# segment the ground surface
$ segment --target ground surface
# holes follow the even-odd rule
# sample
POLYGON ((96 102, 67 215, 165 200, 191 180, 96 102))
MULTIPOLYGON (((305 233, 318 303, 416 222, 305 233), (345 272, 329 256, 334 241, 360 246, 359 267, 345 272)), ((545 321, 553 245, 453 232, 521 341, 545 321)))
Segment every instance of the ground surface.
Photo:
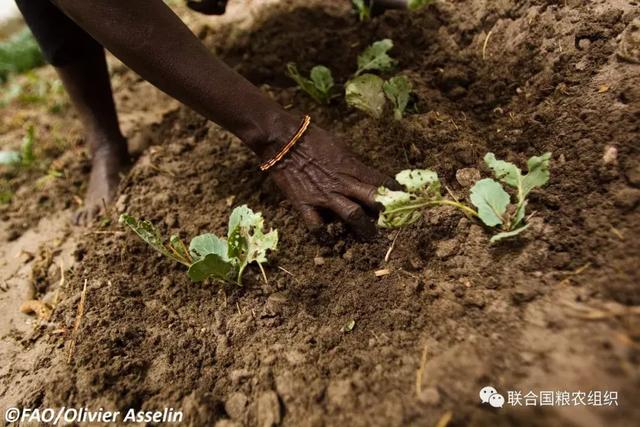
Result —
POLYGON ((455 173, 462 168, 482 168, 482 156, 488 151, 522 165, 529 156, 552 151, 552 179, 545 189, 531 194, 532 226, 520 239, 489 247, 486 229, 449 209, 435 210, 401 233, 385 232, 372 243, 357 242, 340 224, 330 225, 330 243, 314 241, 272 183, 256 172, 257 160, 232 135, 168 100, 119 65, 114 66, 114 84, 127 135, 141 156, 121 187, 118 203, 100 225, 81 231, 64 226, 62 219, 76 206, 88 168, 70 111, 44 115, 41 109, 13 104, 2 113, 3 145, 18 146, 24 123, 35 121, 46 142, 55 129, 62 129, 67 151, 51 153, 65 176, 49 180, 45 191, 34 185, 38 172, 13 180, 14 200, 2 207, 3 294, 1 405, 181 408, 190 425, 380 426, 433 425, 452 414, 451 425, 629 426, 640 420, 637 396, 640 386, 639 258, 640 254, 640 73, 637 1, 474 1, 437 3, 416 13, 390 12, 367 23, 358 23, 343 3, 291 1, 233 10, 227 18, 193 22, 197 34, 218 54, 281 103, 310 113, 316 121, 350 143, 366 162, 389 174, 411 166, 435 169, 456 195, 467 194, 455 173), (154 221, 164 231, 189 237, 206 230, 224 235, 230 208, 243 202, 265 214, 267 224, 280 230, 281 244, 268 269, 268 285, 251 269, 242 288, 190 283, 181 267, 160 257, 115 222, 122 210, 154 221), (392 38, 399 71, 415 82, 419 110, 398 123, 389 118, 377 122, 347 108, 340 99, 328 108, 318 108, 284 76, 284 64, 294 60, 303 71, 318 63, 329 66, 341 83, 349 76, 361 48, 380 38, 392 38), (498 411, 478 402, 478 390, 489 384, 501 391, 618 391, 618 407, 504 407, 498 411), (22 299, 44 299, 56 306, 48 322, 17 313, 22 299), (84 315, 75 335, 72 330, 85 283, 84 315), (349 333, 341 330, 353 318, 356 327, 349 333), (384 267, 391 273, 378 278, 373 273, 384 267), (388 263, 384 256, 397 235, 388 263))

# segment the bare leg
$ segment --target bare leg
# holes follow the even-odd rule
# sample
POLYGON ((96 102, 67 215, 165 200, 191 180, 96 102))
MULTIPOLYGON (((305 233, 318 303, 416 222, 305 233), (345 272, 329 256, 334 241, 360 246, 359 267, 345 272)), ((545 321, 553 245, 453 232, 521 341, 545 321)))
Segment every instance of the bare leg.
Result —
POLYGON ((83 126, 92 159, 92 168, 84 205, 74 216, 74 223, 85 224, 97 216, 105 206, 111 202, 115 194, 121 175, 130 165, 126 141, 121 133, 114 104, 104 52, 98 54, 84 57, 63 66, 55 67, 68 93, 83 126))

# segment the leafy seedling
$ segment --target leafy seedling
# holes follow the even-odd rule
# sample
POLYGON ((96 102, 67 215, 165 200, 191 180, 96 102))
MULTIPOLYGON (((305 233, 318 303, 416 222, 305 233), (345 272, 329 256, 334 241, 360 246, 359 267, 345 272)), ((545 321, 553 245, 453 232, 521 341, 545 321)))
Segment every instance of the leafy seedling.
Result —
POLYGON ((35 160, 34 148, 35 138, 35 131, 33 126, 31 126, 27 129, 27 133, 23 139, 20 151, 4 150, 0 152, 0 164, 5 165, 16 166, 24 168, 29 168, 34 164, 35 160))
POLYGON ((471 216, 477 216, 477 212, 471 208, 457 201, 444 198, 441 193, 441 184, 436 172, 424 169, 415 169, 413 170, 404 170, 396 175, 396 181, 404 187, 406 191, 393 191, 383 187, 378 188, 375 200, 383 205, 384 210, 379 214, 378 225, 383 228, 396 228, 408 225, 418 220, 421 216, 421 208, 442 205, 448 205, 456 207, 471 216))
POLYGON ((361 22, 369 20, 371 16, 371 10, 370 8, 365 1, 366 0, 352 0, 352 3, 358 14, 359 19, 361 22))
POLYGON ((307 78, 301 75, 294 63, 289 63, 287 66, 287 75, 294 80, 300 88, 310 96, 317 102, 321 104, 328 104, 331 98, 331 91, 334 85, 334 81, 332 75, 331 70, 325 66, 319 65, 313 67, 310 72, 310 78, 307 78))
POLYGON ((512 237, 524 231, 528 226, 525 222, 525 213, 528 195, 533 188, 540 187, 546 184, 549 179, 549 164, 551 153, 546 153, 540 156, 533 156, 527 161, 528 171, 525 175, 517 166, 512 163, 497 159, 493 153, 486 153, 484 160, 488 167, 492 169, 497 179, 515 189, 516 195, 516 203, 511 205, 511 197, 499 182, 489 178, 479 180, 471 189, 471 203, 478 208, 478 216, 483 223, 490 227, 499 227, 502 231, 491 238, 492 243, 508 237, 512 237))
POLYGON ((409 0, 407 5, 409 10, 413 11, 417 10, 434 3, 436 1, 434 0, 409 0))
POLYGON ((9 74, 20 73, 44 64, 43 56, 34 37, 29 30, 26 28, 0 44, 0 82, 4 82, 7 78, 9 74))
POLYGON ((371 74, 363 74, 348 81, 345 86, 345 97, 347 104, 364 112, 375 118, 380 118, 383 112, 385 101, 385 96, 383 90, 383 80, 378 76, 371 74))
POLYGON ((386 96, 393 104, 394 118, 397 120, 401 120, 409 102, 412 89, 411 83, 406 76, 395 76, 384 82, 383 87, 384 93, 386 96))
POLYGON ((387 52, 393 47, 393 42, 389 39, 384 39, 375 42, 364 50, 358 57, 357 60, 358 67, 355 76, 359 76, 366 71, 377 71, 382 72, 390 70, 395 66, 396 62, 394 59, 389 56, 387 52))
POLYGON ((166 241, 150 221, 141 221, 127 214, 121 214, 120 222, 130 227, 139 237, 153 248, 167 257, 188 267, 188 276, 194 283, 210 278, 226 282, 234 282, 240 285, 243 273, 248 264, 253 262, 257 263, 266 282, 266 276, 262 264, 267 262, 267 251, 276 249, 278 241, 278 230, 272 230, 267 233, 263 232, 264 220, 261 213, 255 213, 245 205, 234 208, 230 216, 227 239, 221 238, 209 233, 196 236, 192 239, 188 248, 178 236, 173 235, 166 241))

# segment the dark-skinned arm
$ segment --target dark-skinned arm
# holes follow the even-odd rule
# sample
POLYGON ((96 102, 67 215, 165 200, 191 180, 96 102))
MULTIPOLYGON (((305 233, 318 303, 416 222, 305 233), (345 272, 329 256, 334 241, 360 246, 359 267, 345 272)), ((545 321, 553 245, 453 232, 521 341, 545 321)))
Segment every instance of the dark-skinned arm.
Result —
MULTIPOLYGON (((236 135, 263 160, 268 159, 295 133, 302 118, 286 111, 257 88, 210 53, 162 0, 55 0, 54 3, 78 24, 124 63, 155 86, 236 135)), ((300 212, 311 230, 319 228, 322 222, 316 208, 325 208, 334 212, 362 235, 372 235, 376 229, 361 205, 375 206, 374 194, 378 185, 393 183, 387 177, 361 163, 342 142, 313 124, 303 138, 285 158, 270 170, 273 179, 300 212)))

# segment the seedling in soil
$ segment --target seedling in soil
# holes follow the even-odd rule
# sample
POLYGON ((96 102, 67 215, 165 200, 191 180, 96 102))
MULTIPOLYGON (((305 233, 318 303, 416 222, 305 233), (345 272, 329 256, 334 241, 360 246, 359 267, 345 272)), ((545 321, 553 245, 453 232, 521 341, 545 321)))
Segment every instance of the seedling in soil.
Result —
POLYGON ((514 236, 525 230, 528 226, 525 222, 525 212, 528 195, 533 188, 540 187, 547 183, 549 179, 549 161, 552 153, 546 153, 540 156, 533 156, 527 161, 528 173, 523 175, 522 171, 514 164, 501 160, 497 160, 493 153, 487 153, 484 158, 485 163, 493 170, 497 179, 516 190, 516 203, 511 205, 511 197, 504 189, 500 183, 488 178, 480 180, 471 188, 470 200, 478 209, 478 216, 483 223, 491 228, 499 226, 502 231, 490 238, 492 243, 508 237, 514 236))
POLYGON ((255 213, 245 205, 234 208, 230 216, 227 239, 221 238, 209 233, 196 236, 191 241, 188 249, 183 241, 178 236, 172 235, 167 242, 150 221, 141 221, 127 214, 121 214, 120 222, 130 227, 142 240, 167 257, 188 267, 188 276, 194 282, 198 282, 210 277, 225 282, 234 282, 240 285, 243 273, 246 267, 253 262, 257 263, 266 282, 266 275, 262 264, 267 262, 267 251, 276 249, 278 240, 278 231, 274 230, 264 233, 264 220, 261 213, 255 213))
POLYGON ((393 104, 394 118, 397 120, 401 120, 409 102, 412 89, 411 83, 406 76, 395 76, 384 82, 383 89, 386 96, 393 104))
POLYGON ((359 19, 361 22, 369 20, 371 16, 371 12, 370 7, 366 4, 365 0, 352 0, 352 3, 358 14, 359 19))
POLYGON ((312 97, 317 102, 321 104, 328 104, 331 98, 331 91, 334 85, 334 82, 331 71, 327 67, 320 65, 314 66, 310 72, 310 78, 307 78, 301 75, 294 63, 289 63, 287 66, 287 75, 294 80, 302 90, 312 97))
POLYGON ((436 1, 434 0, 409 0, 408 3, 408 9, 412 10, 413 11, 417 10, 434 3, 436 1))
POLYGON ((372 74, 363 74, 348 81, 345 86, 345 97, 347 104, 362 111, 375 118, 381 118, 385 103, 385 98, 383 90, 383 86, 384 82, 382 78, 372 74))
POLYGON ((512 205, 511 197, 499 182, 489 178, 482 179, 476 182, 470 191, 470 199, 476 210, 456 200, 450 200, 442 196, 440 182, 436 173, 429 170, 404 170, 396 175, 396 181, 405 187, 405 191, 393 191, 383 187, 379 188, 375 197, 376 201, 382 204, 385 209, 379 214, 378 225, 384 228, 397 228, 413 223, 421 217, 420 209, 441 205, 448 205, 456 207, 471 217, 478 217, 487 227, 499 227, 500 231, 491 238, 490 242, 494 243, 503 239, 518 235, 528 227, 525 216, 527 197, 532 189, 546 184, 549 178, 549 162, 551 153, 531 157, 528 161, 528 171, 525 175, 518 167, 511 163, 496 159, 494 153, 489 153, 484 157, 485 162, 494 172, 497 179, 515 189, 516 193, 516 202, 512 205))
POLYGON ((33 126, 29 126, 27 133, 23 139, 20 151, 12 151, 10 150, 0 151, 0 165, 7 165, 16 166, 24 168, 28 168, 32 166, 35 161, 34 149, 35 137, 35 131, 33 126))
POLYGON ((9 74, 18 73, 34 68, 43 64, 44 62, 41 52, 36 41, 30 31, 26 28, 0 44, 0 83, 5 81, 9 74))
POLYGON ((457 201, 444 198, 441 192, 441 185, 437 173, 433 171, 424 169, 416 169, 414 170, 404 170, 396 175, 396 181, 405 187, 405 191, 393 191, 383 187, 378 188, 375 200, 383 205, 384 209, 379 215, 378 226, 385 228, 397 228, 416 222, 421 216, 421 209, 441 205, 448 205, 456 207, 471 216, 477 216, 477 212, 471 208, 457 201))
POLYGON ((397 62, 386 53, 394 46, 392 40, 388 39, 384 39, 375 42, 364 50, 358 57, 357 61, 358 67, 355 76, 359 76, 366 71, 377 71, 382 72, 391 70, 397 62))

